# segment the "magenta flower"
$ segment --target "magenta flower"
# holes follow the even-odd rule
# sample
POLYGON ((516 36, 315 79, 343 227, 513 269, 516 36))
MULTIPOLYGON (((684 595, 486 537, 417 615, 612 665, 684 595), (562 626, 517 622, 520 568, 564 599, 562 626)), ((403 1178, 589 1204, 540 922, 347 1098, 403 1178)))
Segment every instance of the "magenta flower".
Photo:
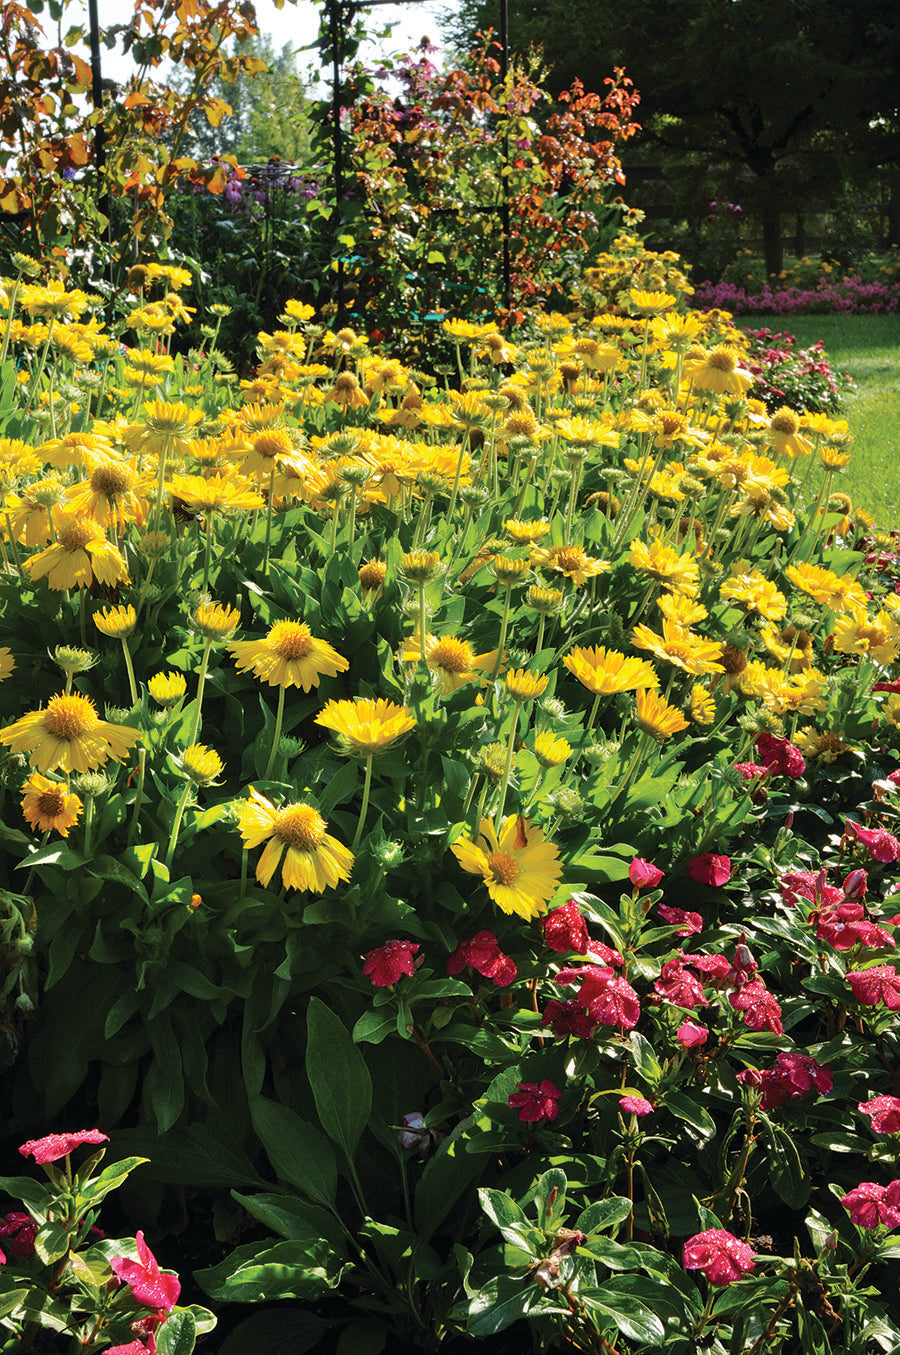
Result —
POLYGON ((517 967, 514 961, 502 952, 495 936, 492 932, 485 930, 476 934, 470 941, 461 943, 450 956, 447 962, 447 974, 452 975, 459 974, 464 967, 471 967, 484 977, 492 979, 495 986, 502 987, 511 983, 517 978, 517 967))
POLYGON ((833 1079, 829 1065, 821 1065, 811 1056, 796 1052, 782 1051, 777 1055, 774 1068, 760 1073, 760 1084, 762 1088, 762 1109, 769 1110, 799 1099, 814 1089, 825 1095, 833 1089, 833 1079))
POLYGON ((725 955, 718 953, 710 954, 681 952, 680 958, 683 963, 691 966, 707 976, 708 981, 717 981, 732 973, 732 966, 725 955))
POLYGON ((578 1001, 571 999, 565 1001, 549 1000, 542 1016, 541 1027, 551 1027, 554 1038, 564 1038, 570 1035, 580 1038, 591 1038, 598 1022, 592 1018, 578 1001))
POLYGON ((632 860, 629 870, 629 879, 636 890, 653 889, 659 884, 664 874, 659 868, 642 858, 636 857, 632 860))
POLYGON ((540 1084, 534 1083, 518 1084, 518 1090, 508 1096, 508 1105, 519 1110, 519 1119, 524 1122, 536 1123, 542 1120, 555 1121, 558 1114, 558 1102, 563 1092, 551 1081, 544 1079, 540 1084))
POLYGON ((852 1222, 856 1225, 868 1230, 873 1230, 882 1225, 892 1229, 900 1225, 900 1182, 894 1181, 888 1188, 871 1182, 862 1182, 840 1200, 848 1211, 852 1222))
POLYGON ((708 1028, 689 1021, 684 1021, 676 1032, 676 1038, 684 1048, 692 1048, 701 1046, 707 1041, 709 1034, 708 1028))
POLYGON ((835 949, 841 951, 848 950, 858 944, 874 949, 895 944, 894 938, 885 930, 866 918, 863 904, 848 901, 831 908, 813 911, 809 918, 810 923, 816 927, 816 938, 828 941, 835 949))
POLYGON ((896 861, 900 856, 900 841, 884 828, 867 829, 850 820, 846 820, 845 825, 845 836, 859 840, 869 851, 873 859, 881 863, 888 863, 896 861))
POLYGON ((21 1212, 10 1212, 0 1222, 0 1238, 7 1238, 7 1246, 10 1253, 15 1256, 26 1259, 35 1253, 35 1239, 38 1229, 38 1224, 29 1214, 21 1212))
POLYGON ((702 984, 695 974, 685 967, 681 959, 673 959, 663 964, 660 976, 654 983, 654 993, 659 997, 678 1006, 689 1008, 708 1005, 704 996, 702 984))
POLYGON ((693 911, 688 911, 672 906, 659 903, 658 912, 665 922, 678 928, 677 935, 684 936, 703 931, 703 921, 700 914, 693 911))
POLYGON ((877 1006, 882 1004, 890 1010, 900 1010, 900 976, 894 966, 884 965, 861 970, 851 971, 846 976, 851 986, 854 996, 862 1005, 877 1006))
POLYGON ((727 1286, 755 1268, 754 1253, 748 1245, 724 1229, 710 1229, 691 1237, 684 1245, 683 1262, 685 1268, 702 1270, 707 1280, 714 1286, 727 1286))
POLYGON ((643 1098, 629 1095, 619 1098, 619 1106, 623 1112, 632 1114, 639 1118, 641 1118, 653 1113, 654 1107, 651 1102, 643 1098))
POLYGON ((135 1239, 139 1258, 137 1262, 128 1258, 112 1258, 109 1265, 120 1281, 130 1286, 136 1302, 146 1307, 171 1311, 178 1299, 181 1287, 177 1276, 161 1272, 154 1256, 145 1243, 143 1234, 140 1230, 135 1239))
POLYGON ((756 745, 763 763, 775 774, 782 774, 794 779, 800 778, 805 770, 806 764, 801 752, 787 739, 762 732, 757 736, 756 745))
POLYGON ((97 1129, 59 1134, 51 1134, 41 1139, 27 1142, 18 1149, 21 1155, 33 1157, 36 1164, 52 1163, 70 1154, 74 1149, 82 1144, 98 1144, 109 1141, 109 1137, 97 1129))
POLYGON ((370 977, 373 986, 384 987, 390 986, 397 982, 401 976, 413 976, 415 963, 414 956, 420 948, 419 944, 404 940, 394 939, 366 954, 363 973, 370 977))
POLYGON ((749 783, 760 779, 768 774, 770 769, 766 764, 760 764, 749 762, 734 764, 734 768, 740 775, 745 782, 749 783))
POLYGON ((600 941, 589 937, 583 953, 597 960, 601 965, 606 966, 610 965, 618 967, 624 965, 624 958, 620 952, 600 941))
POLYGON ((859 1103, 857 1108, 860 1113, 871 1117, 871 1127, 873 1132, 881 1134, 893 1134, 900 1133, 900 1098, 888 1094, 876 1096, 866 1103, 859 1103))
POLYGON ((766 1030, 779 1035, 783 1034, 783 1027, 781 1019, 781 1009, 777 1001, 760 980, 754 980, 745 986, 729 993, 728 1000, 732 1008, 743 1013, 744 1022, 751 1030, 758 1031, 766 1030))
POLYGON ((541 921, 546 945, 556 952, 573 952, 584 955, 589 938, 586 921, 573 900, 569 900, 567 903, 551 910, 541 921))
POLYGON ((723 885, 730 879, 732 871, 730 857, 709 853, 703 853, 693 858, 688 863, 688 873, 691 879, 699 883, 719 887, 723 885))
POLYGON ((784 902, 792 907, 796 905, 799 897, 824 906, 835 906, 843 901, 843 894, 841 890, 827 884, 824 867, 818 873, 806 871, 789 871, 779 879, 779 885, 784 902))

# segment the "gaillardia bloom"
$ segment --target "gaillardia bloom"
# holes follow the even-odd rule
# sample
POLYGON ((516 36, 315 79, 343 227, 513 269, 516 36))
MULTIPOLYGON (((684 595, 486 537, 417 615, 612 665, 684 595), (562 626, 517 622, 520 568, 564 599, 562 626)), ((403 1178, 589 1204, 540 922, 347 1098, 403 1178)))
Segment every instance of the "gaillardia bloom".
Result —
POLYGON ((6 744, 13 753, 29 753, 32 766, 45 773, 59 768, 66 772, 86 772, 106 763, 110 757, 122 762, 129 750, 141 737, 140 730, 100 720, 92 700, 77 694, 60 694, 51 698, 44 709, 28 713, 12 724, 0 730, 0 743, 6 744))
POLYGON ((333 731, 358 753, 368 756, 384 751, 415 726, 415 718, 408 708, 383 699, 358 698, 354 700, 329 701, 315 718, 315 722, 333 731))
POLYGON ((505 819, 498 835, 488 818, 481 821, 480 834, 476 842, 462 839, 452 845, 451 850, 463 868, 473 874, 481 874, 491 897, 503 912, 516 914, 526 919, 540 916, 555 893, 562 872, 555 844, 544 841, 542 830, 521 816, 510 815, 505 819))
POLYGON ((307 692, 313 687, 318 687, 320 675, 331 676, 347 670, 350 664, 327 643, 312 636, 310 629, 305 624, 287 620, 274 622, 263 639, 235 642, 228 647, 240 672, 252 670, 255 676, 273 686, 285 687, 298 686, 307 692))
POLYGON ((56 542, 24 562, 24 567, 33 580, 46 576, 50 588, 54 590, 67 590, 74 587, 89 587, 95 579, 109 586, 129 582, 126 562, 117 548, 108 541, 104 532, 94 521, 86 517, 78 517, 60 529, 56 542))
POLYGON ((251 786, 248 799, 239 807, 239 827, 245 848, 253 848, 267 842, 256 868, 256 878, 266 888, 283 857, 282 880, 285 888, 319 893, 343 880, 349 880, 354 858, 351 852, 326 832, 327 823, 313 806, 305 803, 292 803, 279 809, 251 786))
MULTIPOLYGON (((425 640, 425 652, 427 667, 441 680, 441 695, 446 696, 467 683, 480 678, 486 678, 496 665, 497 650, 477 655, 470 644, 453 636, 438 637, 427 633, 425 640)), ((418 662, 421 653, 419 636, 415 635, 405 643, 402 657, 404 662, 418 662)))
POLYGON ((26 781, 23 787, 22 810, 25 818, 32 828, 42 833, 56 829, 62 837, 67 837, 70 828, 75 825, 82 811, 83 805, 81 799, 75 794, 69 791, 63 782, 51 780, 35 771, 26 781))
POLYGON ((600 647, 581 648, 577 647, 563 657, 563 663, 589 691, 598 696, 606 696, 626 691, 659 686, 659 678, 651 664, 646 660, 626 656, 616 651, 600 647))

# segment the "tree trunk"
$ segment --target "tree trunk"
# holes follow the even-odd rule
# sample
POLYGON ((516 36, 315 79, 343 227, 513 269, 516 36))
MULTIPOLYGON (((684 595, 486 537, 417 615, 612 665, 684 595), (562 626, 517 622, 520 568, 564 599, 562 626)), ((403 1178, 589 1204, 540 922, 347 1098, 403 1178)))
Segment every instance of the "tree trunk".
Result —
POLYGON ((761 206, 761 218, 763 234, 763 248, 766 273, 769 278, 777 277, 783 269, 784 252, 782 232, 781 214, 776 202, 766 195, 761 206))
POLYGON ((795 255, 800 258, 806 255, 807 249, 807 239, 805 215, 801 212, 797 212, 795 216, 794 249, 795 255))

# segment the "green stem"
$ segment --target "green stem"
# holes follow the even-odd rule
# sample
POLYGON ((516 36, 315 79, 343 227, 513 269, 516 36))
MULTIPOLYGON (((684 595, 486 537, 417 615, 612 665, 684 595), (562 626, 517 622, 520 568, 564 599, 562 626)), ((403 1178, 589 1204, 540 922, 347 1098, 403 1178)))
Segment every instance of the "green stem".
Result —
MULTIPOLYGON (((206 537, 204 559, 204 568, 202 586, 202 593, 207 593, 211 559, 211 549, 213 533, 214 519, 214 511, 211 511, 205 525, 206 537)), ((267 542, 267 560, 268 558, 268 540, 267 542)), ((265 573, 267 569, 267 563, 264 571, 265 573)))
POLYGON ((170 443, 170 439, 167 435, 163 441, 162 448, 159 453, 159 458, 153 531, 159 532, 162 513, 162 505, 164 494, 166 465, 170 443))
POLYGON ((196 743, 201 721, 201 709, 209 656, 212 644, 212 639, 208 637, 205 641, 197 687, 196 706, 190 734, 187 741, 188 745, 196 743))
POLYGON ((355 854, 363 831, 370 795, 373 758, 374 754, 369 753, 366 759, 366 767, 362 801, 358 822, 351 847, 351 851, 355 854))
POLYGON ((84 835, 83 852, 85 859, 89 858, 91 853, 91 845, 93 821, 94 801, 94 796, 86 793, 84 805, 84 835))
POLYGON ((275 763, 280 740, 283 721, 286 688, 280 685, 273 739, 268 759, 262 779, 268 780, 272 772, 275 763))
POLYGON ((503 659, 503 654, 508 626, 511 600, 511 585, 507 585, 501 624, 497 655, 491 677, 492 681, 496 679, 503 659))
POLYGON ((143 799, 146 768, 146 749, 142 747, 138 751, 138 769, 135 798, 126 843, 126 849, 130 849, 136 836, 143 799))
POLYGON ((423 665, 427 663, 426 652, 426 602, 425 591, 426 585, 424 580, 420 580, 417 585, 418 589, 418 620, 420 643, 420 660, 423 665))
POLYGON ((274 463, 269 475, 265 540, 265 550, 263 570, 264 575, 268 574, 270 554, 271 532, 274 501, 274 482, 275 468, 274 463))
POLYGON ((170 867, 174 854, 185 808, 192 789, 192 781, 187 781, 180 796, 168 844, 165 860, 166 869, 170 867))
POLYGON ((507 749, 507 753, 500 793, 497 815, 497 829, 498 835, 502 827, 505 803, 515 752, 515 746, 518 729, 521 702, 516 701, 507 749))
POLYGON ((126 639, 122 636, 121 641, 123 649, 128 676, 132 703, 132 707, 138 704, 139 699, 132 660, 128 647, 126 639))

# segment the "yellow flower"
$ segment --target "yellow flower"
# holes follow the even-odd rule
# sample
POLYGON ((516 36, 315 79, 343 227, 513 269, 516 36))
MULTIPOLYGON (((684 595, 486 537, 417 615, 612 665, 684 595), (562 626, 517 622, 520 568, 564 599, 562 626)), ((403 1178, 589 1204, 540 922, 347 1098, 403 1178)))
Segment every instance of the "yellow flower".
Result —
POLYGON ((649 316, 658 315, 672 308, 676 303, 676 296, 663 291, 652 291, 640 289, 630 289, 629 296, 633 308, 641 314, 649 316))
POLYGON ((95 579, 109 586, 129 582, 125 560, 117 548, 108 541, 104 532, 97 524, 87 517, 77 517, 60 530, 56 542, 24 562, 24 567, 32 579, 47 577, 48 586, 54 590, 90 587, 95 579))
POLYGON ((0 649, 0 681, 2 681, 14 671, 15 667, 15 661, 9 648, 4 647, 0 649))
POLYGON ((661 660, 670 663, 695 676, 725 672, 720 662, 722 647, 719 643, 705 640, 664 617, 663 624, 663 635, 659 636, 644 625, 639 625, 632 631, 631 642, 635 647, 648 650, 661 660))
POLYGON ((508 671, 505 676, 507 691, 518 702, 535 699, 543 694, 547 686, 549 679, 546 675, 535 675, 524 669, 508 671))
POLYGON ((146 508, 146 498, 142 495, 140 478, 127 463, 109 458, 96 460, 86 482, 76 483, 70 490, 65 511, 95 519, 105 530, 115 524, 121 532, 128 520, 135 521, 139 527, 143 524, 146 508))
POLYGON ((517 545, 531 544, 543 538, 550 529, 550 524, 543 519, 526 521, 514 519, 508 519, 503 524, 504 530, 517 545))
POLYGON ((844 742, 841 736, 830 731, 819 732, 812 726, 807 726, 796 732, 792 740, 808 760, 830 764, 845 752, 852 751, 852 746, 844 742))
POLYGON ((258 491, 240 476, 233 473, 206 477, 198 475, 176 475, 172 477, 171 488, 174 495, 183 502, 191 513, 224 512, 262 508, 264 502, 258 491))
POLYGON ((716 714, 715 703, 708 688, 704 684, 696 683, 691 688, 688 713, 693 722, 700 725, 708 725, 714 722, 716 714))
POLYGON ((580 546, 556 546, 548 549, 533 548, 531 562, 539 568, 555 572, 570 580, 575 587, 581 587, 589 577, 595 577, 610 570, 610 562, 594 557, 588 556, 580 546))
POLYGON ((837 619, 834 634, 834 648, 841 653, 869 654, 879 665, 888 666, 895 661, 900 650, 900 626, 888 610, 882 609, 871 623, 864 609, 855 607, 837 619))
POLYGON ((563 764, 571 754, 572 750, 571 746, 566 739, 555 735, 550 731, 544 731, 535 735, 533 750, 534 756, 542 767, 549 768, 563 764))
POLYGON ((327 832, 327 823, 313 806, 302 802, 290 804, 279 809, 250 786, 249 797, 239 808, 239 827, 245 848, 251 849, 267 843, 256 868, 256 878, 266 888, 283 857, 282 881, 285 888, 318 893, 349 879, 354 860, 353 854, 327 832))
POLYGON ((328 644, 312 636, 310 629, 305 624, 287 620, 274 622, 263 639, 232 643, 229 648, 239 671, 252 671, 256 677, 272 686, 288 687, 297 685, 307 692, 313 687, 318 687, 320 675, 333 676, 348 669, 350 663, 328 644))
POLYGON ((140 730, 100 720, 92 701, 78 694, 60 694, 51 698, 45 708, 25 715, 0 731, 0 743, 6 744, 13 753, 30 753, 30 764, 42 772, 48 772, 60 768, 65 772, 86 772, 104 764, 111 757, 117 761, 123 761, 132 745, 141 738, 140 730))
POLYGON ((383 587, 387 572, 387 566, 380 560, 374 559, 362 564, 358 571, 360 586, 365 599, 376 593, 383 587))
MULTIPOLYGON (((426 634, 425 651, 427 665, 441 681, 441 695, 448 695, 467 683, 483 677, 494 668, 497 657, 497 650, 477 655, 467 642, 452 636, 438 637, 426 634)), ((419 637, 415 635, 404 644, 403 662, 418 662, 421 652, 419 637)))
POLYGON ((440 557, 436 552, 428 551, 413 551, 403 555, 401 561, 403 573, 410 581, 418 583, 429 581, 435 577, 439 571, 440 565, 440 557))
POLYGON ((784 407, 779 409, 771 416, 767 432, 767 438, 776 452, 792 457, 811 454, 813 447, 812 443, 800 434, 800 418, 791 408, 784 407))
POLYGON ((659 686, 659 678, 651 664, 646 660, 630 657, 604 647, 575 648, 563 658, 563 663, 584 686, 596 696, 608 696, 619 692, 659 686))
POLYGON ((688 723, 679 710, 671 706, 655 692, 648 690, 640 690, 636 693, 637 721, 640 728, 658 739, 663 740, 687 728, 688 723))
POLYGON ((743 603, 749 611, 755 611, 768 620, 774 622, 783 620, 787 611, 787 600, 774 584, 758 573, 738 574, 725 581, 720 588, 720 596, 725 599, 743 603))
POLYGON ((491 897, 503 912, 531 919, 544 913, 557 888, 562 871, 556 846, 544 840, 542 830, 520 816, 511 815, 506 818, 498 836, 490 820, 482 819, 478 841, 460 840, 452 845, 451 850, 465 871, 481 875, 491 897))
POLYGON ((170 670, 169 672, 155 674, 148 681, 148 689, 154 700, 165 709, 176 704, 186 694, 186 681, 182 673, 170 670))
POLYGON ((867 603, 865 593, 858 581, 847 575, 840 577, 827 568, 810 564, 790 565, 785 571, 786 576, 794 585, 821 605, 835 612, 850 610, 855 606, 865 610, 867 603))
POLYGON ((171 403, 157 400, 146 406, 143 437, 143 450, 159 453, 168 445, 182 452, 188 449, 187 439, 204 417, 202 410, 192 410, 182 402, 171 403))
POLYGON ((316 723, 335 732, 357 752, 367 756, 384 751, 415 726, 415 717, 407 707, 382 699, 358 698, 354 700, 329 701, 315 719, 316 723))
POLYGON ((60 438, 53 439, 41 445, 37 450, 42 462, 57 468, 92 468, 102 459, 111 459, 115 456, 110 439, 100 434, 85 432, 72 432, 60 438))
POLYGON ((683 370, 685 378, 691 381, 695 389, 715 394, 728 394, 742 396, 752 387, 754 379, 752 374, 739 366, 740 353, 724 344, 713 348, 703 356, 685 361, 683 370))
POLYGON ((707 618, 709 614, 706 608, 700 603, 678 593, 663 593, 658 599, 657 605, 664 616, 678 625, 686 628, 707 618))
POLYGON ((632 542, 629 549, 629 561, 636 569, 656 580, 671 591, 690 597, 699 585, 699 569, 696 559, 692 556, 683 554, 655 539, 648 543, 638 540, 632 542))
POLYGON ((83 809, 82 801, 77 795, 69 791, 65 783, 49 779, 35 771, 26 781, 23 787, 22 810, 25 818, 32 828, 42 833, 56 829, 62 837, 67 837, 70 828, 75 825, 83 809))
POLYGON ((564 600, 564 595, 561 590, 541 588, 535 585, 530 587, 525 594, 525 602, 540 614, 544 615, 558 611, 564 600))
POLYGON ((240 613, 237 609, 217 603, 206 602, 199 605, 193 613, 193 622, 200 633, 206 639, 227 640, 237 629, 240 623, 240 613))
POLYGON ((503 587, 511 587, 520 582, 530 570, 530 566, 528 560, 498 555, 492 560, 492 567, 497 580, 503 587))
POLYGON ((199 784, 208 784, 221 774, 225 765, 220 756, 206 745, 195 743, 188 746, 181 755, 180 764, 183 771, 190 780, 199 784))
POLYGON ((116 607, 109 607, 104 611, 96 613, 93 619, 96 626, 102 633, 112 638, 124 639, 131 635, 136 628, 137 616, 134 606, 127 605, 116 607))

